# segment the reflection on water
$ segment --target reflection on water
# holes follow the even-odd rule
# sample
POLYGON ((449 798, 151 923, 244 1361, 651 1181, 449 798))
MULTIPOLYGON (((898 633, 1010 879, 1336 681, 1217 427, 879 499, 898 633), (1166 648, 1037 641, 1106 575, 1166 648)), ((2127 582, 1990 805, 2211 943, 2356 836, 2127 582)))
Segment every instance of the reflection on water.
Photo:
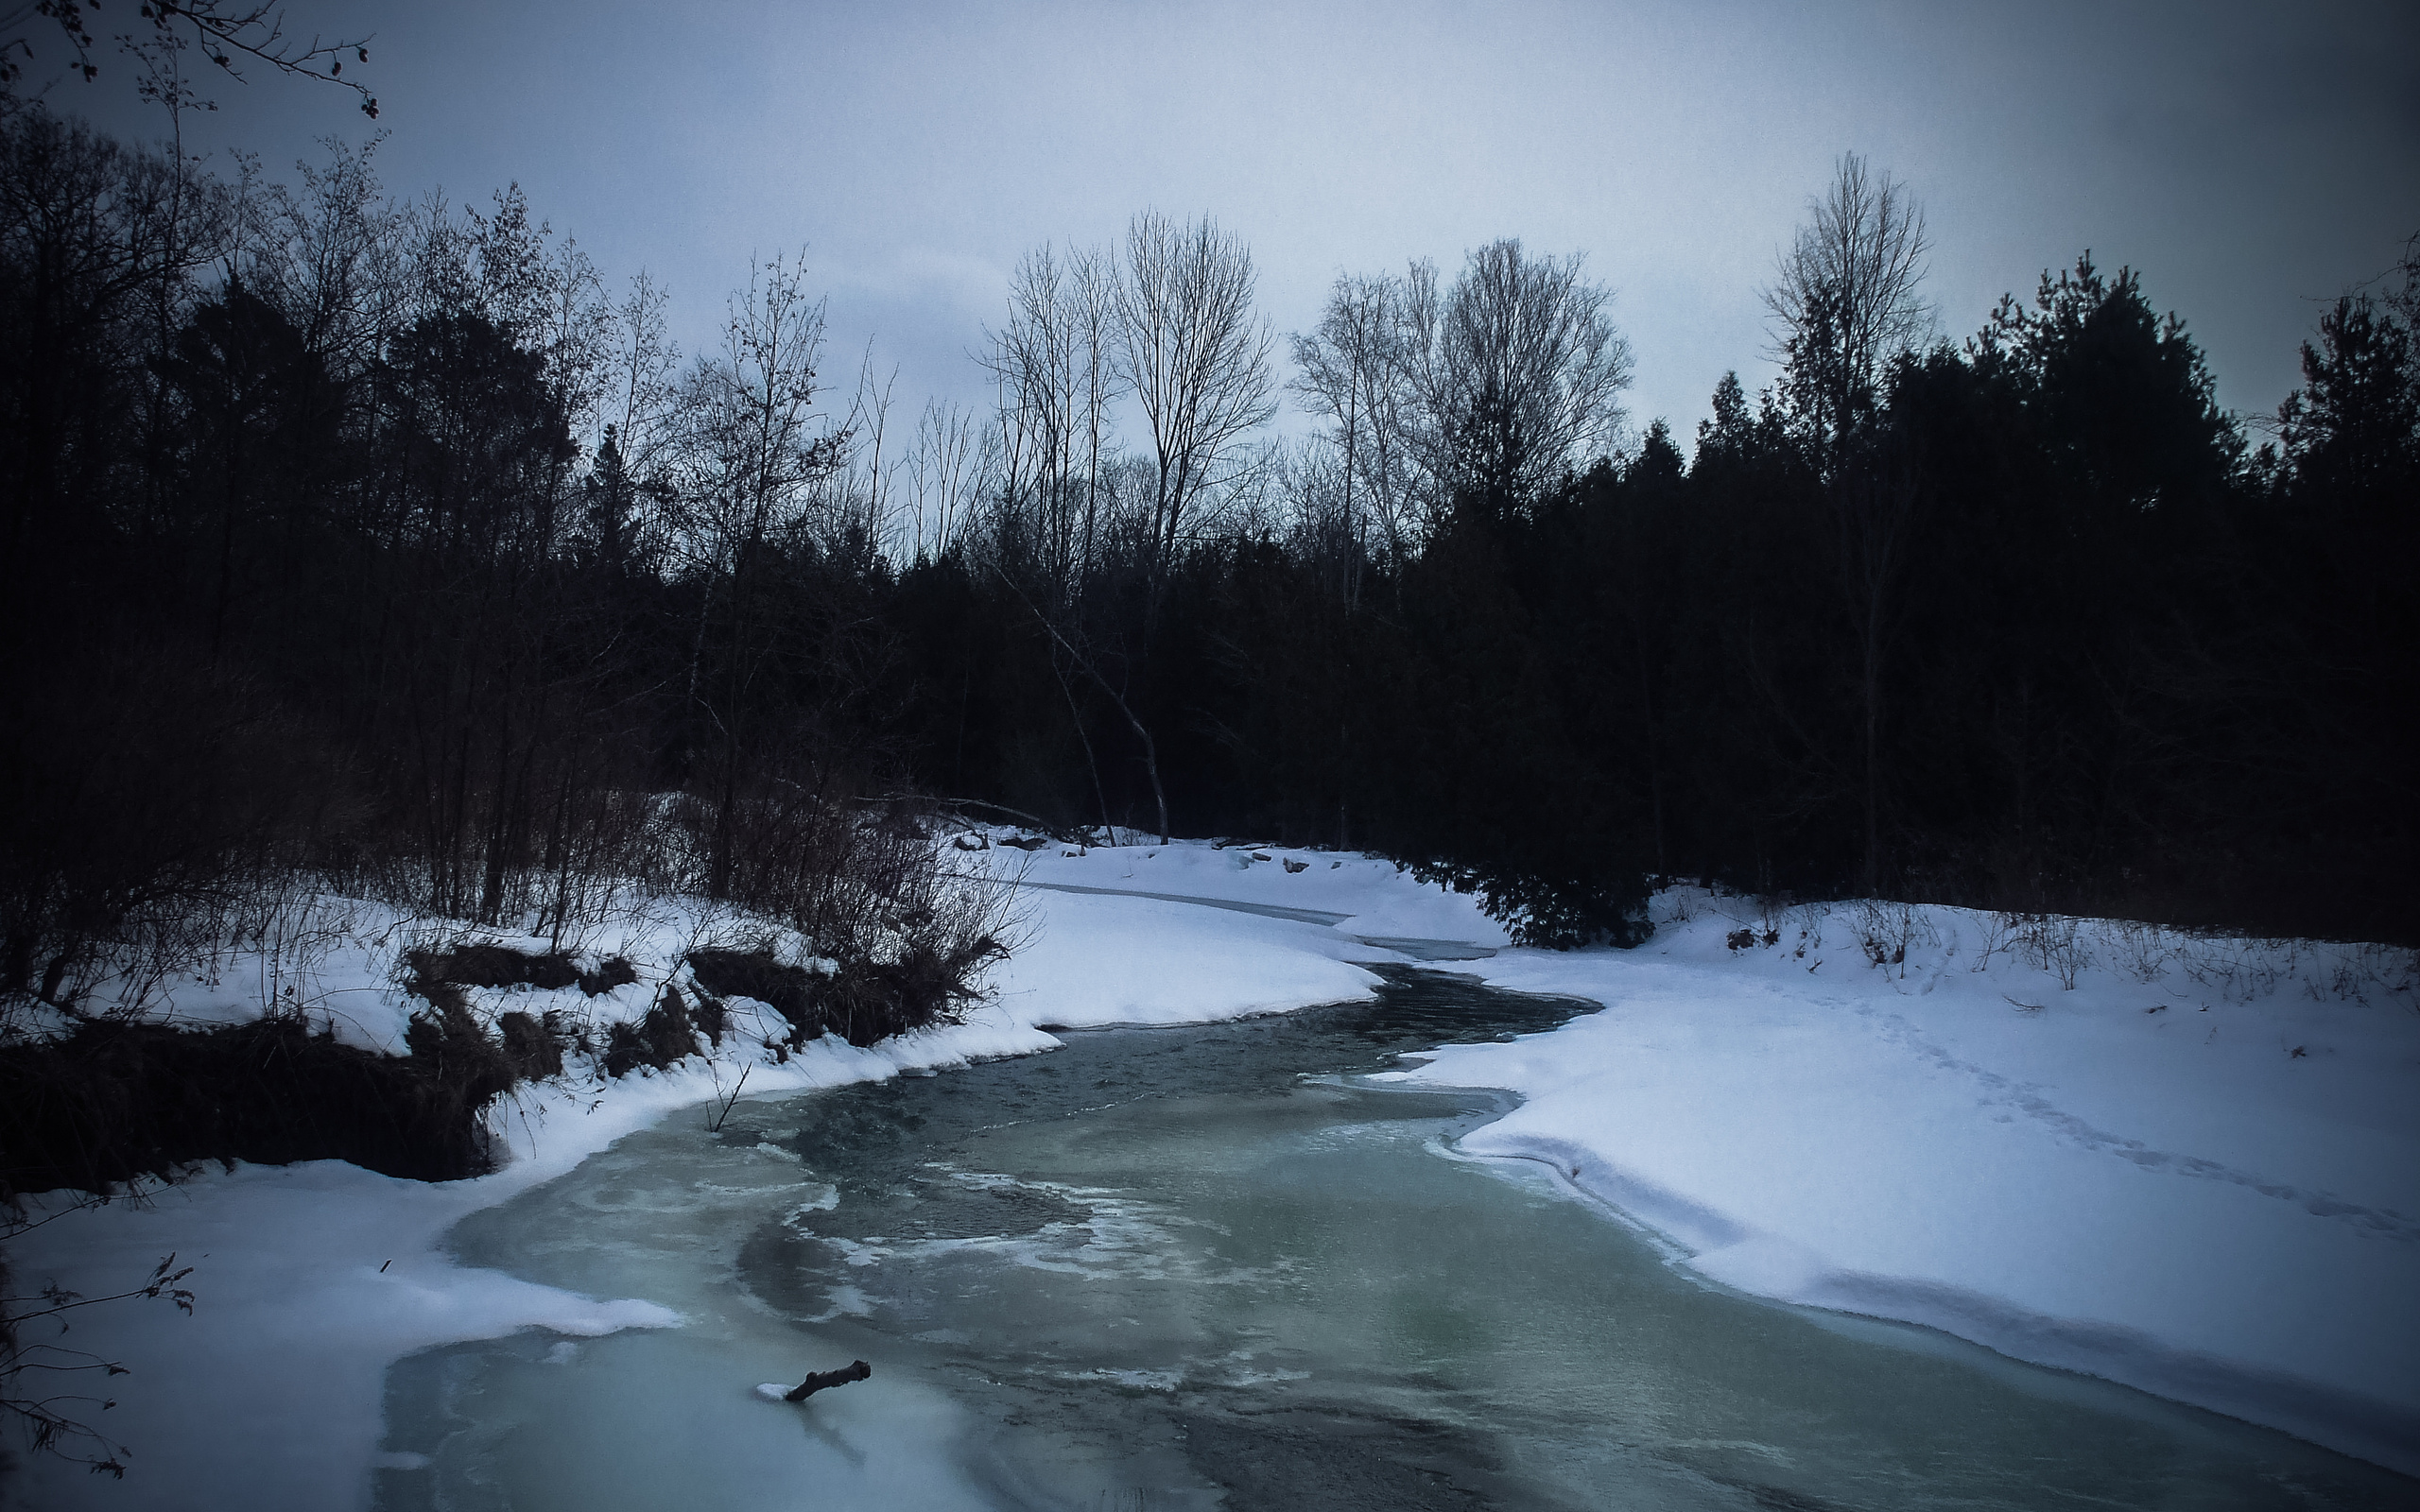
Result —
POLYGON ((381 1504, 399 1507, 1559 1507, 2386 1506, 2411 1503, 2414 1484, 2284 1437, 2088 1380, 2018 1366, 1938 1335, 1764 1305, 1696 1284, 1650 1242, 1564 1194, 1539 1170, 1456 1159, 1453 1137, 1497 1112, 1488 1095, 1366 1089, 1348 1080, 1405 1050, 1550 1027, 1578 1006, 1404 971, 1375 1002, 1220 1026, 1075 1034, 1058 1054, 742 1108, 714 1135, 694 1116, 636 1137, 457 1230, 462 1258, 593 1294, 647 1297, 682 1310, 688 1327, 576 1344, 538 1335, 427 1352, 394 1367, 381 1504), (876 1376, 790 1408, 752 1400, 749 1387, 864 1357, 876 1376))

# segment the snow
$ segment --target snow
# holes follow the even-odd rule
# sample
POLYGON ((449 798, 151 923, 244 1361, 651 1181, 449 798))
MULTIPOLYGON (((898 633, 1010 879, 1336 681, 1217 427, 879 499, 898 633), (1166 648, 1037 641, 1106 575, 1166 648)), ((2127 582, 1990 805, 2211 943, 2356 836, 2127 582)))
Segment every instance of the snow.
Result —
POLYGON ((1780 1300, 1933 1326, 2033 1363, 2083 1371, 2264 1423, 2409 1472, 2420 1470, 2420 1120, 2411 1093, 2420 1060, 2411 953, 2289 942, 2209 941, 2088 920, 2070 939, 2054 920, 2049 963, 2003 949, 1982 959, 1994 918, 1959 909, 1832 905, 1767 919, 1715 900, 1667 894, 1681 909, 1639 953, 1508 953, 1477 967, 1493 986, 1593 999, 1603 1010, 1513 1043, 1446 1047, 1397 1079, 1517 1091, 1523 1105, 1462 1141, 1466 1154, 1533 1160, 1673 1245, 1684 1264, 1713 1282, 1780 1300), (1862 940, 1914 936, 1898 965, 1873 965, 1862 940), (1734 931, 1778 925, 1778 944, 1729 948, 1734 931))
MULTIPOLYGON (((387 1366, 408 1351, 535 1327, 576 1337, 681 1323, 656 1302, 581 1297, 452 1262, 443 1236, 463 1214, 510 1198, 678 1108, 776 1095, 1052 1049, 1051 1027, 1213 1021, 1368 995, 1376 978, 1356 964, 1408 959, 1378 941, 1459 940, 1490 984, 1601 1005, 1549 1035, 1440 1050, 1403 1080, 1513 1089, 1525 1102, 1463 1140, 1463 1154, 1547 1162, 1576 1191, 1653 1234, 1705 1281, 1781 1300, 1931 1325, 2026 1360, 2086 1371, 2275 1426, 2409 1471, 2420 1458, 2420 1031, 2410 952, 2206 939, 2106 924, 2004 923, 1961 910, 1837 903, 1775 912, 1685 891, 1660 895, 1658 934, 1639 952, 1516 952, 1470 900, 1355 854, 1188 843, 1018 851, 986 832, 950 857, 969 876, 1019 880, 1016 954, 994 969, 988 1000, 963 1021, 859 1050, 827 1037, 777 1065, 744 1023, 719 1055, 663 1073, 525 1088, 496 1114, 508 1164, 477 1180, 423 1186, 333 1162, 199 1172, 142 1200, 72 1211, 10 1242, 21 1292, 53 1280, 89 1295, 124 1289, 173 1250, 199 1298, 191 1317, 142 1300, 89 1310, 63 1342, 130 1365, 102 1426, 135 1451, 123 1484, 32 1458, 0 1490, 21 1506, 364 1505, 371 1492, 387 1366), (1740 928, 1775 932, 1776 944, 1728 945, 1740 928)), ((406 1008, 394 962, 423 925, 333 900, 314 951, 255 954, 171 988, 159 1011, 185 1022, 223 1022, 287 1002, 362 1045, 399 1048, 406 1008)), ((632 959, 641 981, 596 999, 520 988, 473 992, 478 1010, 565 1006, 600 1021, 639 1017, 690 944, 743 923, 701 910, 661 909, 581 948, 632 959)))
POLYGON ((1029 941, 998 969, 994 976, 1000 1005, 1024 1022, 1053 1027, 1200 1022, 1371 996, 1377 977, 1344 958, 1371 959, 1374 952, 1331 928, 1159 900, 1036 890, 1026 895, 1044 917, 1029 941))
MULTIPOLYGON (((537 1327, 574 1336, 680 1324, 678 1315, 645 1300, 587 1298, 451 1261, 442 1237, 463 1214, 507 1200, 672 1111, 734 1096, 769 1097, 1050 1050, 1061 1042, 1042 1026, 1207 1022, 1368 995, 1376 977, 1341 957, 1374 954, 1328 929, 1140 899, 1033 890, 1017 906, 1021 950, 995 969, 990 998, 960 1021, 857 1049, 827 1035, 779 1063, 760 1046, 787 1028, 768 1005, 730 999, 736 1023, 718 1057, 614 1080, 524 1086, 494 1110, 505 1167, 488 1177, 432 1185, 379 1176, 338 1161, 201 1171, 134 1199, 75 1211, 67 1193, 33 1200, 34 1214, 65 1213, 9 1243, 20 1291, 54 1280, 90 1297, 139 1285, 160 1257, 175 1252, 199 1299, 189 1317, 158 1301, 118 1302, 80 1313, 60 1344, 130 1365, 133 1373, 107 1383, 117 1404, 95 1424, 132 1450, 125 1482, 97 1480, 64 1463, 31 1455, 0 1487, 8 1505, 341 1507, 365 1503, 381 1431, 385 1367, 410 1351, 537 1327)), ((168 984, 151 1016, 192 1026, 242 1021, 270 1004, 299 1005, 311 1022, 363 1048, 400 1050, 409 1009, 396 962, 406 948, 470 937, 540 951, 548 941, 493 931, 435 930, 372 905, 318 899, 315 948, 238 954, 210 972, 168 984)), ((475 1011, 562 1009, 597 1024, 639 1019, 690 946, 747 929, 749 921, 700 908, 660 907, 582 944, 585 957, 628 956, 640 980, 596 997, 525 987, 470 990, 475 1011)))
POLYGON ((1180 842, 1165 846, 1145 843, 1084 850, 1054 844, 1030 854, 997 845, 981 853, 952 853, 966 869, 1047 887, 1093 887, 1340 915, 1334 931, 1348 939, 1442 939, 1498 949, 1508 942, 1503 927, 1481 912, 1477 899, 1436 885, 1421 885, 1392 862, 1354 853, 1281 847, 1180 842))
MULTIPOLYGON (((669 1073, 629 1076, 605 1086, 526 1086, 498 1110, 510 1163, 491 1177, 436 1185, 386 1177, 335 1160, 277 1167, 202 1168, 164 1189, 146 1183, 143 1198, 68 1213, 11 1243, 20 1285, 56 1279, 86 1296, 117 1291, 141 1280, 156 1260, 174 1251, 199 1298, 189 1317, 157 1301, 120 1302, 80 1314, 61 1344, 130 1365, 133 1372, 108 1384, 118 1404, 95 1424, 134 1450, 124 1483, 96 1481, 59 1462, 28 1456, 24 1473, 0 1485, 20 1505, 333 1507, 364 1504, 381 1430, 385 1366, 412 1350, 539 1327, 576 1337, 680 1325, 680 1315, 647 1300, 589 1298, 450 1260, 442 1237, 462 1215, 508 1199, 668 1113, 728 1095, 736 1069, 688 1062, 669 1073)), ((777 1095, 1047 1048, 1057 1042, 992 1009, 954 1027, 858 1050, 827 1036, 782 1064, 749 1065, 748 1095, 777 1095)))

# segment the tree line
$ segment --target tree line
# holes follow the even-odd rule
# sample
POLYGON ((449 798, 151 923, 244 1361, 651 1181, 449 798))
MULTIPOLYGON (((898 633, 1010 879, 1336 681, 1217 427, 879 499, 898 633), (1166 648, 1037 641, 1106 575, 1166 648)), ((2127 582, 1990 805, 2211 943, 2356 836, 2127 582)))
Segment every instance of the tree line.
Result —
POLYGON ((2306 384, 2260 426, 2219 410, 2199 349, 2132 271, 2079 262, 1953 340, 1922 300, 1924 224, 1904 188, 1847 158, 1768 290, 1782 376, 1754 396, 1726 378, 1692 451, 1620 409, 1633 358, 1585 263, 1497 241, 1461 263, 1339 278, 1313 329, 1283 338, 1255 312, 1250 249, 1215 221, 1139 214, 1115 247, 1036 249, 978 351, 994 400, 895 419, 886 384, 826 382, 822 307, 793 257, 748 269, 712 351, 683 356, 666 337, 666 294, 643 275, 615 287, 510 189, 484 210, 387 197, 369 148, 339 149, 289 183, 229 178, 16 104, 0 123, 0 507, 18 603, 0 645, 10 801, 0 853, 0 992, 62 1005, 136 944, 165 959, 225 929, 251 879, 301 874, 441 915, 571 938, 635 885, 719 897, 790 919, 835 953, 974 948, 916 861, 923 804, 983 805, 1076 840, 1117 827, 1375 850, 1487 897, 1541 942, 1632 938, 1651 875, 2395 938, 2409 934, 2414 431, 2411 267, 2336 304, 2305 352, 2306 384), (1281 441, 1270 421, 1289 402, 1312 428, 1281 441))
MULTIPOLYGON (((2025 911, 2095 911, 2259 931, 2412 938, 2414 541, 2420 443, 2414 257, 2328 308, 2303 352, 2304 382, 2270 418, 2227 414, 2184 320, 2153 304, 2142 273, 2081 256, 1955 336, 1925 297, 1925 218, 1903 184, 1845 157, 1766 289, 1780 376, 1755 395, 1727 375, 1687 456, 1661 420, 1633 431, 1618 404, 1632 360, 1584 265, 1498 241, 1446 277, 1432 264, 1338 279, 1314 329, 1290 336, 1290 399, 1318 423, 1292 442, 1234 430, 1223 483, 1165 511, 1169 457, 1156 420, 1121 446, 1100 417, 1153 404, 1119 277, 1150 265, 1165 222, 1143 215, 1123 249, 1035 252, 1015 273, 1006 328, 993 335, 992 462, 958 533, 906 553, 892 621, 909 656, 917 766, 927 785, 1077 822, 1154 825, 1380 850, 1500 901, 1538 940, 1634 937, 1646 877, 1696 878, 1759 892, 1887 894, 2025 911)), ((1266 340, 1217 368, 1218 392, 1275 399, 1266 340)), ((1234 242, 1222 253, 1241 287, 1250 257, 1234 242)))
MULTIPOLYGON (((927 782, 1074 821, 1150 822, 1163 788, 1187 830, 1380 850, 1522 909, 1537 938, 1629 937, 1646 876, 1702 879, 1765 893, 1862 893, 2285 932, 2411 938, 2415 597, 2409 571, 2420 453, 2413 258, 2329 307, 2304 351, 2304 383, 2272 417, 2226 414, 2184 319, 2152 304, 2141 273, 2081 257, 1954 337, 1924 297, 1925 215, 1902 184, 1846 156, 1765 289, 1781 373, 1757 395, 1725 376, 1687 458, 1661 421, 1627 432, 1619 404, 1630 355, 1583 265, 1495 241, 1447 278, 1430 264, 1337 281, 1314 330, 1292 335, 1292 397, 1320 425, 1295 443, 1257 440, 1181 536, 1122 534, 1115 520, 1153 520, 1154 447, 1103 442, 1098 422, 1132 374, 1115 272, 1148 249, 1036 253, 1016 272, 1010 321, 994 339, 1002 458, 975 525, 903 570, 896 623, 916 665, 917 760, 927 782)), ((1266 357, 1234 366, 1271 392, 1266 357)))

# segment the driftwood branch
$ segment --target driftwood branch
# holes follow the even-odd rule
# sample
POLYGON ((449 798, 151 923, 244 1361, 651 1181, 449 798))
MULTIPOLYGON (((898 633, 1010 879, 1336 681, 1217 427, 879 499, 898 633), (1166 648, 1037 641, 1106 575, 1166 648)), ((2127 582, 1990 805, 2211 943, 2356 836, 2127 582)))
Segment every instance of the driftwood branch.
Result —
POLYGON ((867 1379, 871 1376, 871 1368, 867 1362, 858 1359, 848 1366, 835 1370, 809 1374, 801 1384, 785 1394, 784 1400, 798 1403, 819 1390, 867 1379))

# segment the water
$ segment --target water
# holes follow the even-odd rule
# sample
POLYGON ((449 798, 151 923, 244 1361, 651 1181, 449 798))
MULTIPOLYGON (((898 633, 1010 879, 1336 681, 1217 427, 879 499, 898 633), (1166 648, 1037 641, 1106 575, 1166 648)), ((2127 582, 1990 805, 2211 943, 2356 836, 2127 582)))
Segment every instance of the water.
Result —
POLYGON ((2420 1485, 2291 1439, 2088 1379, 2024 1366, 1932 1332, 1766 1304, 1696 1283, 1656 1244, 1570 1195, 1539 1168, 1459 1159, 1454 1137, 1500 1111, 1493 1094, 1416 1092, 1354 1084, 1403 1050, 1548 1028, 1582 1005, 1493 991, 1443 974, 1394 972, 1380 1001, 1219 1026, 1072 1034, 1063 1052, 953 1074, 741 1106, 717 1133, 696 1113, 623 1142, 559 1180, 464 1222, 454 1237, 462 1259, 596 1295, 648 1297, 683 1312, 688 1327, 574 1343, 540 1333, 427 1352, 393 1367, 381 1505, 404 1507, 1293 1508, 2360 1507, 2413 1505, 2420 1485), (874 1378, 786 1407, 752 1400, 752 1384, 868 1359, 874 1378))

